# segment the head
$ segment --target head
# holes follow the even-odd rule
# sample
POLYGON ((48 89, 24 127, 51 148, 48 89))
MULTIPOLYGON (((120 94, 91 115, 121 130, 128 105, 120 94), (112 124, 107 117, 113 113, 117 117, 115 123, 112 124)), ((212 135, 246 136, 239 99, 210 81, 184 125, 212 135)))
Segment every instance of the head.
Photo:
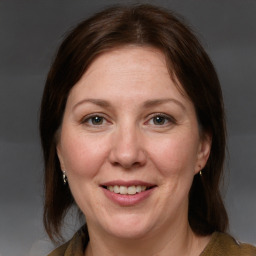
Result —
POLYGON ((194 109, 197 122, 197 126, 202 140, 210 140, 211 148, 207 162, 202 167, 202 177, 195 173, 188 195, 188 218, 190 225, 194 232, 200 235, 208 235, 215 231, 225 231, 228 221, 219 190, 219 184, 223 169, 226 141, 225 124, 221 88, 214 68, 208 56, 190 29, 173 14, 164 10, 148 5, 141 5, 129 7, 114 7, 97 14, 81 23, 67 36, 61 45, 47 77, 41 108, 40 127, 45 166, 45 197, 44 222, 46 230, 51 238, 59 235, 61 224, 68 209, 75 203, 69 187, 63 185, 61 159, 58 158, 57 150, 60 140, 62 124, 68 99, 74 86, 78 84, 89 69, 101 56, 105 56, 119 49, 151 49, 164 58, 167 71, 171 80, 175 85, 181 95, 189 99, 194 109))

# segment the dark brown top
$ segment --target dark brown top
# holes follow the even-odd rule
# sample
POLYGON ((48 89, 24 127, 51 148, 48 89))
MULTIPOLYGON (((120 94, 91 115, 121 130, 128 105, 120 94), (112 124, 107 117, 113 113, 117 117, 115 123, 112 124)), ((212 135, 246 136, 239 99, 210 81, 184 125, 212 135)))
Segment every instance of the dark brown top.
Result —
MULTIPOLYGON (((256 256, 256 247, 248 244, 239 243, 233 238, 229 235, 224 233, 215 232, 212 236, 211 240, 203 251, 199 256, 256 256)), ((84 256, 84 252, 89 240, 87 229, 84 227, 75 234, 71 240, 56 249, 47 256, 84 256)))

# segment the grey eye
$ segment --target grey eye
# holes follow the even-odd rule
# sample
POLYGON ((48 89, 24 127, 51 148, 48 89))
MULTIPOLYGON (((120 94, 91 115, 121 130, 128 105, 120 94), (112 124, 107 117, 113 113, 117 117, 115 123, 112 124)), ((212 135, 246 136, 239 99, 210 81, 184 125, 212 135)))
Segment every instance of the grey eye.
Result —
POLYGON ((101 125, 103 123, 104 119, 104 118, 99 116, 95 116, 90 118, 92 124, 95 125, 101 125))
POLYGON ((162 125, 166 123, 168 121, 166 117, 162 116, 156 116, 154 117, 153 118, 153 123, 156 125, 162 125))

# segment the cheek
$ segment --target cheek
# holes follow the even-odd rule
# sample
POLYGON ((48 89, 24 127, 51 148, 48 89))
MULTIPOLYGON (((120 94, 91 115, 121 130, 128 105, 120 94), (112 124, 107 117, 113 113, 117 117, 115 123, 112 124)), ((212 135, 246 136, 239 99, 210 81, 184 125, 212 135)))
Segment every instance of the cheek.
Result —
POLYGON ((84 176, 91 177, 96 175, 106 158, 107 152, 106 143, 102 140, 88 137, 84 136, 68 136, 63 133, 63 139, 61 144, 64 162, 66 170, 69 175, 84 176))
POLYGON ((181 137, 183 138, 169 136, 171 137, 164 140, 159 141, 159 144, 156 140, 151 147, 153 149, 150 153, 151 158, 154 163, 158 168, 158 169, 164 177, 171 176, 179 176, 188 174, 190 176, 194 173, 194 169, 196 165, 197 155, 197 142, 188 137, 187 138, 181 137))

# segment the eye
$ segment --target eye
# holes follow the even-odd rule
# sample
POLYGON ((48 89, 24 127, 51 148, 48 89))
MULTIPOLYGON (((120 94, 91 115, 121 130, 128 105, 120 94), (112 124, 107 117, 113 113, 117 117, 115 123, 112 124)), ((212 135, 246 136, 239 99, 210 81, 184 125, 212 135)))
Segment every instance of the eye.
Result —
POLYGON ((103 123, 104 119, 105 118, 98 116, 94 116, 96 117, 91 117, 90 119, 92 124, 95 125, 101 125, 103 123))
POLYGON ((168 122, 167 118, 163 116, 155 116, 157 117, 153 117, 152 120, 155 125, 163 125, 167 123, 165 122, 168 122))
POLYGON ((155 114, 154 116, 149 119, 148 124, 152 125, 161 126, 165 126, 169 124, 176 123, 175 119, 173 117, 163 114, 155 114))
POLYGON ((106 120, 105 118, 99 115, 93 115, 95 116, 90 116, 85 118, 83 121, 83 123, 85 123, 91 126, 99 126, 105 124, 106 120))

